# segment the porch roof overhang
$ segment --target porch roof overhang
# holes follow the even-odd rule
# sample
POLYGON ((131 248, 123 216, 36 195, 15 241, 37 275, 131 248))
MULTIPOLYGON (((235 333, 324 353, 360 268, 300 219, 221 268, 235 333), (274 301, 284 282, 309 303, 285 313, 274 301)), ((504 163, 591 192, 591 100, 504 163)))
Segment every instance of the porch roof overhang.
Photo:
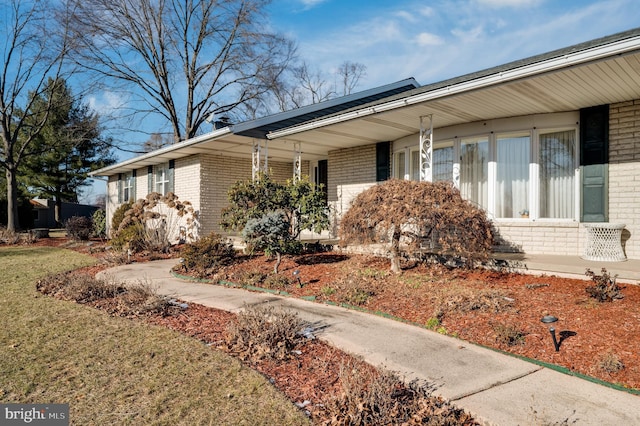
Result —
POLYGON ((432 115, 434 129, 466 123, 520 116, 578 110, 582 108, 640 99, 640 28, 632 30, 453 79, 421 87, 398 96, 309 122, 272 132, 267 136, 272 142, 283 139, 301 143, 303 151, 318 145, 325 147, 326 151, 384 141, 392 141, 420 132, 420 116, 432 115))
MULTIPOLYGON (((266 136, 270 131, 287 127, 337 113, 421 87, 414 78, 408 78, 400 81, 292 110, 228 126, 204 135, 181 142, 92 172, 90 176, 109 176, 163 163, 196 154, 209 154, 233 157, 251 158, 254 142, 258 140, 266 140, 266 136)), ((294 143, 283 139, 278 141, 268 142, 268 156, 270 160, 283 161, 293 161, 294 143)), ((303 159, 310 160, 326 158, 327 148, 320 145, 314 147, 306 147, 303 159)))
POLYGON ((292 161, 296 143, 300 145, 303 160, 325 159, 329 151, 386 141, 393 141, 419 132, 420 116, 432 115, 434 129, 466 123, 502 118, 577 110, 588 107, 640 99, 640 28, 628 31, 448 80, 415 88, 417 83, 410 79, 362 92, 350 98, 342 98, 231 126, 92 172, 91 176, 108 176, 197 154, 209 154, 250 159, 254 142, 266 138, 268 142, 268 156, 270 160, 292 161))

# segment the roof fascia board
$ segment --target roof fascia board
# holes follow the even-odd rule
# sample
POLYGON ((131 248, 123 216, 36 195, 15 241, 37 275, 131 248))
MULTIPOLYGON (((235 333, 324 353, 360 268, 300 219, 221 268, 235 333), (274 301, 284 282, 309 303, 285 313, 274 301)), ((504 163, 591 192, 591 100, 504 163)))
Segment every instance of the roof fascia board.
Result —
POLYGON ((433 90, 374 106, 346 113, 273 132, 267 135, 267 139, 276 139, 334 124, 428 101, 458 94, 516 80, 530 77, 553 71, 624 54, 640 48, 640 36, 634 37, 579 51, 567 53, 560 56, 507 70, 433 90))
POLYGON ((226 127, 206 134, 171 145, 118 163, 97 170, 89 173, 89 176, 107 176, 109 171, 120 168, 132 165, 138 162, 148 160, 174 151, 192 146, 204 142, 212 141, 228 135, 232 133, 230 127, 226 127))

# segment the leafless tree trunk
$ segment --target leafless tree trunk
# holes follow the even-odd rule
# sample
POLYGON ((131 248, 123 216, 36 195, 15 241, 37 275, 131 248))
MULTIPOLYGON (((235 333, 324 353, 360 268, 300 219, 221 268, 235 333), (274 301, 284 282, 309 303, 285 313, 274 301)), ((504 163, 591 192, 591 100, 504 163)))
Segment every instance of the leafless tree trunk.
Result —
POLYGON ((50 77, 56 81, 61 74, 62 60, 66 48, 64 34, 64 20, 57 29, 51 26, 47 19, 48 2, 36 0, 28 1, 14 0, 8 5, 3 6, 2 26, 7 31, 3 34, 4 46, 0 74, 0 137, 2 141, 2 149, 0 153, 0 165, 4 168, 7 185, 7 229, 14 231, 20 229, 18 214, 18 169, 23 159, 27 156, 33 154, 30 149, 45 125, 52 107, 52 98, 42 106, 34 101, 42 95, 44 90, 48 90, 47 82, 50 77))
POLYGON ((349 61, 344 61, 337 70, 337 74, 340 80, 340 89, 342 95, 347 95, 351 94, 360 81, 360 79, 366 75, 366 66, 360 63, 356 63, 349 61))
POLYGON ((274 81, 289 64, 295 52, 294 44, 282 36, 264 30, 263 10, 268 2, 264 0, 64 0, 72 14, 75 47, 73 56, 86 70, 107 80, 109 84, 120 83, 133 98, 147 107, 133 107, 132 114, 143 117, 150 114, 163 116, 170 124, 176 141, 194 137, 211 114, 227 115, 239 106, 263 96, 272 88, 274 81))

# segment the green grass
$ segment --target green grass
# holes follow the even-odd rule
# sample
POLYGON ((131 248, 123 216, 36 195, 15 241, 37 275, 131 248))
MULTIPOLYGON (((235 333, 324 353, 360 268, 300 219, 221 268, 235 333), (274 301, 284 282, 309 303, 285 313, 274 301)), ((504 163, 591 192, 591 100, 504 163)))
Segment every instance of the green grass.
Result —
POLYGON ((69 403, 71 423, 81 425, 125 424, 194 425, 202 424, 235 425, 309 424, 305 416, 261 375, 243 366, 234 358, 210 349, 198 341, 160 327, 149 326, 141 322, 111 317, 100 311, 70 302, 59 301, 37 293, 34 286, 37 279, 48 274, 92 264, 92 258, 67 250, 33 247, 0 248, 0 314, 3 326, 0 330, 0 403, 69 403))

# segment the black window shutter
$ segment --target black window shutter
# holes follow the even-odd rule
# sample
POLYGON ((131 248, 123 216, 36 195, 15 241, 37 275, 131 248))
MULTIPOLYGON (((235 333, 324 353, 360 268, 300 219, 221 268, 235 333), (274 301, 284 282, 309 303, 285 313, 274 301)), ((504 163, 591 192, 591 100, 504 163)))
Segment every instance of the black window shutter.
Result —
POLYGON ((389 179, 391 174, 391 155, 390 151, 391 147, 390 142, 380 142, 376 144, 376 182, 384 181, 389 179))
POLYGON ((581 181, 581 222, 608 222, 608 198, 609 126, 609 105, 604 105, 580 110, 580 159, 581 181))

